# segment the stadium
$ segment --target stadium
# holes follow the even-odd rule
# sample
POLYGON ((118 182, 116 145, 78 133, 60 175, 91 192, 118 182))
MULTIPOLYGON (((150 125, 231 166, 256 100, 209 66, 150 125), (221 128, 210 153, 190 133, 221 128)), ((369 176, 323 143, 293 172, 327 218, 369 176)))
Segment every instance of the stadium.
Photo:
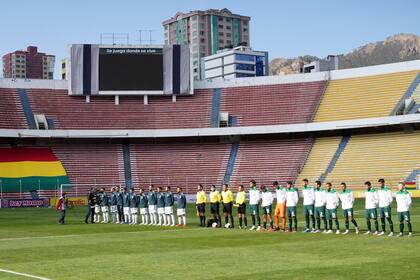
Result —
MULTIPOLYGON (((70 48, 71 65, 68 80, 0 78, 0 176, 1 198, 0 221, 0 279, 132 279, 169 277, 173 279, 341 279, 417 279, 419 272, 416 262, 419 258, 418 228, 420 221, 420 60, 354 68, 297 74, 197 81, 193 79, 188 48, 184 46, 72 44, 70 48), (238 228, 237 207, 233 207, 234 229, 214 225, 199 227, 197 186, 202 185, 208 201, 211 185, 222 193, 222 185, 228 184, 235 195, 239 185, 243 185, 248 199, 252 179, 258 187, 267 185, 274 194, 273 181, 283 186, 292 181, 299 192, 297 211, 297 230, 250 231, 251 217, 248 211, 248 228, 238 228), (102 213, 95 224, 84 224, 93 187, 111 193, 111 187, 146 192, 151 187, 171 187, 173 193, 180 186, 185 195, 187 227, 161 227, 152 225, 103 223, 102 213), (305 233, 302 199, 304 178, 313 186, 317 180, 324 186, 329 182, 338 193, 343 181, 354 194, 354 217, 359 225, 355 228, 351 223, 349 234, 305 233), (398 184, 403 181, 412 198, 410 236, 390 237, 388 225, 384 236, 366 235, 365 202, 367 180, 376 188, 381 177, 395 195, 398 184), (57 202, 64 203, 63 194, 66 200, 66 223, 58 224, 57 202), (132 81, 120 66, 128 64, 136 71, 144 71, 132 81), (120 60, 124 50, 136 60, 120 60), (104 54, 107 49, 118 49, 113 58, 104 54)), ((391 209, 396 235, 400 230, 395 199, 391 209)), ((337 210, 341 233, 345 230, 341 207, 337 210)), ((206 203, 206 217, 210 220, 210 203, 206 203)))

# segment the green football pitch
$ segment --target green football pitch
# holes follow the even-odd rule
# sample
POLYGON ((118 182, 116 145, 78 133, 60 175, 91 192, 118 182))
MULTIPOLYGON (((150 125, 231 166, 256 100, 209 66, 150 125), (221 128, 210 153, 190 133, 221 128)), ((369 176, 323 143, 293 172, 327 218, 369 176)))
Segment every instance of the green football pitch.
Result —
MULTIPOLYGON (((174 228, 150 226, 136 226, 107 224, 83 224, 86 208, 82 207, 68 210, 67 224, 63 226, 57 224, 58 213, 51 209, 42 208, 30 209, 0 209, 0 279, 32 279, 28 276, 38 277, 34 279, 231 279, 420 279, 420 237, 418 229, 420 225, 420 200, 414 200, 411 213, 414 232, 413 238, 386 237, 355 235, 353 229, 350 235, 320 234, 302 233, 303 219, 302 215, 298 215, 300 231, 296 233, 270 232, 252 232, 248 230, 228 229, 199 228, 193 205, 188 206, 187 228, 174 228), (16 275, 10 272, 25 273, 29 276, 16 275)), ((356 201, 356 218, 363 233, 366 227, 363 215, 363 201, 356 201)), ((396 231, 398 231, 398 223, 393 212, 396 231)), ((344 228, 343 220, 340 218, 340 228, 344 228)))

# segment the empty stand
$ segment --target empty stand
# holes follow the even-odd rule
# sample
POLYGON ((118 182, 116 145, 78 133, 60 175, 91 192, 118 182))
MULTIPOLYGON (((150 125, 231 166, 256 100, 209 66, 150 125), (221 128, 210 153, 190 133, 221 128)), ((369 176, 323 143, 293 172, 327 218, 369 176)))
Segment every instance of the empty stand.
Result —
POLYGON ((248 141, 240 142, 238 153, 235 165, 235 169, 231 178, 231 183, 236 184, 243 183, 247 188, 249 179, 255 179, 258 185, 263 184, 271 184, 273 180, 277 180, 283 184, 288 180, 294 180, 302 167, 311 147, 312 140, 308 138, 302 138, 300 139, 293 139, 262 141, 248 141))
POLYGON ((370 180, 374 185, 379 178, 384 178, 389 186, 395 186, 401 180, 405 180, 415 169, 419 168, 420 140, 420 131, 410 133, 405 133, 401 132, 352 136, 350 140, 331 173, 327 176, 326 180, 331 181, 337 185, 342 181, 346 181, 348 185, 354 188, 362 188, 365 181, 370 180))
POLYGON ((67 96, 67 90, 37 89, 28 89, 27 91, 32 109, 34 114, 45 114, 45 116, 54 119, 55 129, 147 129, 192 128, 210 127, 210 122, 212 94, 210 90, 197 90, 195 96, 178 97, 176 102, 172 102, 171 96, 165 97, 149 97, 149 104, 144 106, 142 97, 120 97, 120 105, 115 105, 112 97, 92 97, 90 103, 86 103, 83 97, 67 96))
POLYGON ((316 179, 317 181, 326 170, 330 163, 339 145, 342 137, 322 137, 315 140, 308 157, 303 168, 301 172, 298 176, 296 181, 299 185, 303 179, 307 178, 312 184, 316 179))
POLYGON ((20 129, 24 129, 28 128, 24 113, 23 112, 22 106, 20 103, 17 89, 0 88, 0 128, 20 129))
POLYGON ((384 117, 389 115, 416 76, 419 71, 404 72, 389 74, 337 80, 330 81, 323 96, 314 119, 315 122, 343 120, 376 117, 384 117))
POLYGON ((185 188, 185 192, 190 193, 195 193, 197 184, 203 184, 208 191, 210 185, 213 184, 220 186, 224 177, 231 148, 231 144, 152 144, 148 145, 140 144, 131 145, 130 153, 132 162, 131 166, 134 184, 139 181, 141 185, 146 186, 151 183, 157 186, 165 186, 169 185, 174 187, 181 186, 185 188))
POLYGON ((228 112, 230 116, 236 117, 238 126, 265 125, 269 125, 310 122, 313 116, 326 84, 325 80, 320 82, 313 82, 286 84, 226 88, 222 88, 221 105, 220 111, 224 112, 228 112))

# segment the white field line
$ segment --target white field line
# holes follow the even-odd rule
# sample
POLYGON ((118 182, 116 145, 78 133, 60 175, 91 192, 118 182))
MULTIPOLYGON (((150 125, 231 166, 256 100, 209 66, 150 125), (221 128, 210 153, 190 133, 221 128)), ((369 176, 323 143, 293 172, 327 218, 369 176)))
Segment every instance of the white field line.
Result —
POLYGON ((17 275, 26 277, 35 279, 44 280, 52 280, 48 278, 47 278, 34 275, 23 273, 18 272, 9 270, 3 269, 0 268, 0 272, 1 272, 17 275))
MULTIPOLYGON (((160 230, 139 231, 116 232, 98 233, 89 233, 81 235, 82 234, 74 235, 76 234, 64 235, 42 236, 23 237, 9 238, 0 238, 0 241, 7 241, 22 240, 43 239, 65 238, 68 237, 77 237, 93 235, 109 235, 130 234, 140 234, 145 233, 160 232, 158 233, 167 232, 181 232, 181 230, 177 229, 171 229, 169 230, 164 230, 158 231, 160 230)), ((198 230, 202 230, 202 228, 192 228, 185 231, 198 230)))

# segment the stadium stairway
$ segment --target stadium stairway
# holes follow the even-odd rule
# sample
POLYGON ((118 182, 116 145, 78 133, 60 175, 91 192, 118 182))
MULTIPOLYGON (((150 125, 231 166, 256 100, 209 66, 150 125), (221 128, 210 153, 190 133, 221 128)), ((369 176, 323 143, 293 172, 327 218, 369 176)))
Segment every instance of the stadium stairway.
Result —
POLYGON ((395 186, 400 180, 404 180, 411 174, 414 169, 418 169, 419 164, 420 144, 420 131, 416 131, 408 133, 399 132, 375 134, 353 135, 349 141, 341 155, 338 159, 334 168, 326 177, 326 181, 330 181, 336 185, 343 181, 347 182, 352 188, 363 188, 363 183, 368 180, 376 183, 377 178, 385 178, 389 186, 395 186))
POLYGON ((344 150, 350 139, 350 137, 348 136, 343 136, 335 152, 333 157, 330 162, 326 170, 322 174, 319 179, 321 182, 325 182, 324 181, 327 176, 334 168, 340 156, 344 150))
POLYGON ((400 113, 404 111, 406 101, 411 99, 415 93, 420 83, 420 73, 418 73, 416 77, 413 81, 409 86, 404 94, 400 99, 393 110, 390 115, 395 115, 400 113))
POLYGON ((214 127, 219 127, 219 119, 220 107, 221 93, 221 89, 213 89, 212 103, 211 118, 211 127, 216 128, 214 127))
POLYGON ((235 167, 235 163, 237 156, 239 147, 239 143, 232 143, 231 149, 228 162, 227 164, 226 171, 224 176, 223 183, 230 183, 230 179, 233 173, 234 167, 235 167))
POLYGON ((26 120, 27 124, 29 129, 35 129, 37 128, 36 125, 33 112, 29 100, 26 89, 18 89, 19 96, 21 104, 26 120))
POLYGON ((413 107, 410 109, 409 114, 420 113, 420 80, 416 87, 411 97, 412 97, 414 103, 413 107))
MULTIPOLYGON (((414 169, 406 179, 406 182, 415 182, 416 179, 419 175, 420 177, 420 169, 415 169, 415 171, 414 169)), ((419 166, 420 168, 420 163, 419 166)))
POLYGON ((305 178, 306 178, 312 182, 316 180, 319 180, 321 176, 327 169, 334 156, 335 153, 339 146, 342 137, 323 137, 319 138, 316 138, 308 156, 302 169, 297 178, 296 182, 299 183, 305 178))
POLYGON ((406 72, 378 75, 329 81, 327 88, 324 94, 315 116, 314 122, 332 121, 376 117, 389 116, 407 89, 416 77, 419 71, 409 71, 406 72))

